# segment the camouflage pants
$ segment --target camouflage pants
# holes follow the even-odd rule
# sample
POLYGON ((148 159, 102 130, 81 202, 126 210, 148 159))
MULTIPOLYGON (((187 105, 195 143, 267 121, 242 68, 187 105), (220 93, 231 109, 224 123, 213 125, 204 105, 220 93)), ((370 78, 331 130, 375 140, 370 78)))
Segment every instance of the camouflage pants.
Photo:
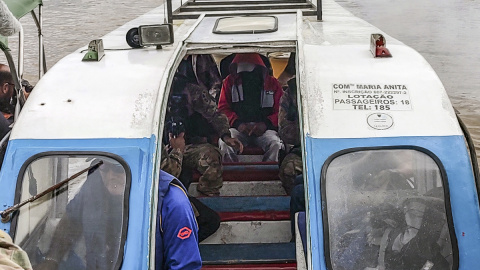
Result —
POLYGON ((0 230, 0 269, 5 270, 31 270, 32 268, 28 256, 25 251, 18 246, 12 243, 10 236, 2 230, 0 230))
POLYGON ((302 158, 296 154, 292 153, 288 153, 282 162, 280 166, 279 173, 279 177, 285 190, 289 196, 294 186, 296 176, 302 174, 303 168, 302 162, 302 158))
POLYGON ((221 154, 219 149, 211 144, 206 143, 202 144, 187 145, 184 155, 183 164, 187 169, 192 169, 196 170, 201 174, 197 188, 198 191, 206 195, 212 196, 215 195, 219 195, 219 191, 223 184, 221 158, 221 154))

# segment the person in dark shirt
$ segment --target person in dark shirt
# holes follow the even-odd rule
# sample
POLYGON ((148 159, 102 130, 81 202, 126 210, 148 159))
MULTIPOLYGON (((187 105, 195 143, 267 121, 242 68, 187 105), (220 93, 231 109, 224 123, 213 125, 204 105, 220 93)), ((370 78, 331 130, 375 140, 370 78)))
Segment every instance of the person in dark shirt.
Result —
MULTIPOLYGON (((49 249, 46 253, 45 258, 36 265, 33 269, 116 269, 121 262, 123 253, 122 240, 125 236, 126 222, 124 207, 126 180, 126 174, 122 165, 109 159, 103 161, 99 168, 90 172, 77 194, 67 204, 65 213, 61 218, 52 236, 49 249), (85 245, 85 254, 79 254, 75 252, 76 243, 83 238, 85 245)), ((95 159, 92 164, 98 163, 100 159, 95 159)))

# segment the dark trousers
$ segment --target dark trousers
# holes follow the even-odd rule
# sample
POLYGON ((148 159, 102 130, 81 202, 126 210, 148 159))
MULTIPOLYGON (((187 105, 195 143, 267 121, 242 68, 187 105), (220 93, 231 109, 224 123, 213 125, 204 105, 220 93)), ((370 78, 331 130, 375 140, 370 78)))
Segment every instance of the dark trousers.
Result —
POLYGON ((196 217, 199 228, 198 237, 200 242, 201 242, 217 231, 220 225, 220 216, 215 211, 204 204, 194 197, 189 196, 190 202, 194 205, 198 212, 199 216, 196 217))
POLYGON ((291 192, 290 209, 291 229, 292 235, 292 239, 294 239, 295 231, 295 213, 305 211, 305 195, 303 179, 303 175, 298 175, 295 180, 295 185, 292 190, 291 192))

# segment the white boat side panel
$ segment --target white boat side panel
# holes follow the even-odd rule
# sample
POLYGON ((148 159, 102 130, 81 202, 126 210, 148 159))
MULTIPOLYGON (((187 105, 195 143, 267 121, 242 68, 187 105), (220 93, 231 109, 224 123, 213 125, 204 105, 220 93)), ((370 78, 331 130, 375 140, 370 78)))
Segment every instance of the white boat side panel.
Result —
POLYGON ((437 75, 421 55, 409 47, 402 45, 388 45, 393 58, 374 58, 370 52, 368 37, 363 45, 304 45, 304 57, 305 82, 302 96, 304 107, 304 112, 308 118, 305 122, 305 131, 314 137, 323 138, 352 138, 375 137, 417 136, 437 136, 458 135, 462 134, 452 107, 445 90, 437 75), (389 105, 389 110, 385 105, 389 105))
POLYGON ((110 138, 137 138, 150 137, 157 132, 159 121, 158 113, 165 91, 160 86, 168 62, 173 58, 176 47, 180 44, 195 20, 188 20, 179 26, 175 26, 175 43, 158 50, 153 47, 138 49, 130 49, 125 40, 126 33, 130 28, 148 24, 157 24, 163 21, 163 8, 158 8, 132 21, 103 37, 105 51, 105 55, 100 62, 81 62, 85 52, 79 53, 84 47, 60 60, 36 85, 13 129, 11 139, 110 138), (110 50, 112 49, 127 49, 125 50, 110 50))
POLYGON ((270 41, 292 41, 296 40, 296 14, 283 14, 281 15, 275 15, 278 19, 278 30, 271 33, 247 34, 217 34, 213 33, 214 26, 216 21, 219 17, 205 17, 196 29, 192 33, 190 37, 186 41, 189 43, 223 43, 228 44, 235 43, 239 44, 244 43, 269 42, 270 41))

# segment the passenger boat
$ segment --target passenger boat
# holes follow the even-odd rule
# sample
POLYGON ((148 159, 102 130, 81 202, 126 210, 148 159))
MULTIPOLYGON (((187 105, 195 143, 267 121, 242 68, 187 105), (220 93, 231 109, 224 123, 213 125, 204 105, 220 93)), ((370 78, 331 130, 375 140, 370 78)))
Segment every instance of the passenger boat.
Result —
MULTIPOLYGON (((295 53, 306 206, 306 213, 297 215, 295 241, 291 242, 289 201, 278 180, 278 164, 257 161, 262 149, 246 148, 240 164, 224 163, 224 184, 219 197, 203 197, 195 193, 194 183, 190 192, 221 215, 222 222, 219 230, 200 244, 204 269, 326 269, 340 270, 421 269, 476 269, 480 245, 480 218, 478 166, 468 133, 456 115, 444 87, 432 68, 418 52, 366 22, 354 16, 332 0, 302 3, 295 1, 198 1, 171 1, 105 35, 62 59, 41 78, 14 123, 0 175, 2 221, 0 225, 28 254, 34 266, 48 259, 46 255, 56 227, 81 186, 88 184, 87 171, 95 170, 94 161, 103 160, 115 165, 122 176, 121 208, 107 214, 116 222, 118 244, 110 253, 110 269, 154 269, 155 228, 161 143, 168 99, 173 77, 181 60, 188 55, 211 54, 218 58, 233 53, 259 53, 272 58, 274 74, 279 74, 286 64, 285 54, 295 53), (53 191, 12 211, 5 210, 53 187, 53 191)), ((72 269, 71 264, 85 262, 85 241, 80 241, 68 250, 58 269, 72 269)), ((88 207, 96 207, 94 197, 81 211, 88 214, 88 207)))

